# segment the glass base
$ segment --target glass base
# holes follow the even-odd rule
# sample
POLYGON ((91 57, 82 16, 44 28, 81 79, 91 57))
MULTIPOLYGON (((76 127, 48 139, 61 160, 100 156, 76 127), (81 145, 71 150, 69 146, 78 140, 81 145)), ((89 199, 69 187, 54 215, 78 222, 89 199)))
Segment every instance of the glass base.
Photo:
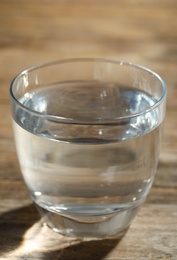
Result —
POLYGON ((96 216, 96 218, 93 216, 89 217, 89 222, 79 218, 75 217, 66 216, 46 210, 38 205, 36 205, 38 210, 40 214, 43 218, 45 223, 56 232, 57 232, 63 235, 81 238, 118 238, 122 236, 126 231, 130 223, 137 213, 137 212, 141 205, 131 208, 127 209, 126 210, 109 215, 96 216))

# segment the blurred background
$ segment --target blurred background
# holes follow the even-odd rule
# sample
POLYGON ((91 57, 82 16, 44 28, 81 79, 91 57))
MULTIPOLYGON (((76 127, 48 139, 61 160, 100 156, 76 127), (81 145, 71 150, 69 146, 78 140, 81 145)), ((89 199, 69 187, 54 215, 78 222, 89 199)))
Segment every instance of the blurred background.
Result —
POLYGON ((23 69, 36 64, 64 58, 77 57, 108 57, 116 59, 121 59, 141 64, 156 70, 164 77, 168 65, 168 73, 174 73, 173 66, 176 61, 177 49, 177 41, 176 37, 177 23, 177 16, 176 0, 111 0, 107 1, 101 0, 42 0, 44 1, 36 0, 27 1, 19 0, 0 0, 0 60, 3 70, 3 74, 1 68, 1 86, 7 85, 8 87, 12 78, 23 69), (161 65, 165 63, 164 67, 161 65))

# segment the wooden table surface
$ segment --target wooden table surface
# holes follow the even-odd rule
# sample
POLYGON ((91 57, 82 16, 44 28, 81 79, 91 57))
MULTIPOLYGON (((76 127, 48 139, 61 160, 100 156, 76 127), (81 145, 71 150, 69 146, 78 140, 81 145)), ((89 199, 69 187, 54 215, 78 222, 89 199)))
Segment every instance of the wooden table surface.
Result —
POLYGON ((0 259, 76 259, 108 260, 131 259, 141 260, 148 259, 177 259, 177 0, 171 0, 77 0, 73 1, 69 0, 0 0, 0 7, 0 259), (11 124, 9 101, 9 85, 14 76, 30 66, 58 59, 72 57, 106 57, 139 63, 157 72, 166 82, 168 89, 167 110, 162 144, 158 168, 154 183, 146 202, 140 211, 122 240, 84 241, 63 237, 54 233, 41 223, 38 213, 32 204, 22 179, 16 153, 11 124))

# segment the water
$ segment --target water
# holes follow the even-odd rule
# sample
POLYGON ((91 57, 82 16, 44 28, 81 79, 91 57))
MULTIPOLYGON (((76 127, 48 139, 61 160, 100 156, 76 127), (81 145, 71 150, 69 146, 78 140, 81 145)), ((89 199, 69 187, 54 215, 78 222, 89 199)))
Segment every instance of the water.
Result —
POLYGON ((65 234, 81 236, 112 236, 118 234, 127 227, 146 197, 151 187, 158 159, 160 130, 161 126, 159 110, 153 110, 148 113, 143 113, 138 117, 123 119, 117 122, 116 118, 135 114, 144 110, 155 103, 154 98, 145 92, 110 84, 76 82, 52 85, 24 95, 19 101, 28 108, 40 112, 42 117, 18 107, 16 111, 14 123, 16 143, 22 172, 32 198, 46 221, 54 230, 65 234), (67 118, 67 124, 63 118, 67 118), (60 117, 60 121, 55 116, 60 117), (54 116, 49 118, 47 115, 54 116))

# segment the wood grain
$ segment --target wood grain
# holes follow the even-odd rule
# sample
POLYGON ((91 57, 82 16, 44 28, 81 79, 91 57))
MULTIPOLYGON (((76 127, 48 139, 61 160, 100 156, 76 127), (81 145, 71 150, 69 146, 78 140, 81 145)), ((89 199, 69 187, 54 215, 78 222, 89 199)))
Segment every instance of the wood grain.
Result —
POLYGON ((30 0, 0 0, 0 7, 0 199, 0 259, 58 259, 62 260, 83 259, 101 259, 112 260, 125 259, 129 260, 136 259, 144 260, 149 259, 177 259, 177 101, 177 0, 119 0, 92 0, 88 1, 82 0, 73 1, 69 0, 30 0), (124 237, 120 240, 85 241, 63 237, 54 233, 40 222, 39 216, 29 198, 26 188, 22 179, 15 149, 11 121, 9 101, 9 86, 13 78, 23 70, 33 65, 58 59, 72 57, 106 57, 138 63, 150 68, 160 74, 166 82, 168 88, 167 109, 163 139, 157 173, 153 186, 147 200, 124 237))

